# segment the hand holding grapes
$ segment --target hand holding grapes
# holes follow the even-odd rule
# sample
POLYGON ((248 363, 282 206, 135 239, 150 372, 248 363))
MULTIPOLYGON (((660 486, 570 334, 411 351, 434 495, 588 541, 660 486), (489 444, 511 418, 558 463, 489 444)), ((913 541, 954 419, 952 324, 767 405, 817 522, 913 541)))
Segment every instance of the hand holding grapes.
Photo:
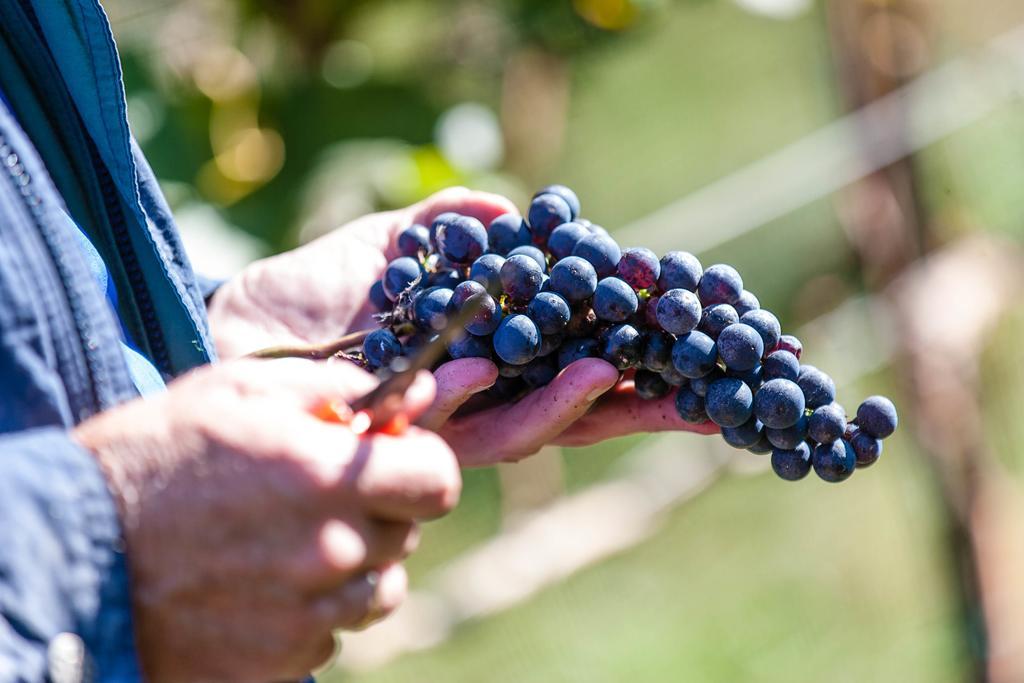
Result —
POLYGON ((582 445, 635 432, 681 430, 708 433, 719 431, 730 446, 772 456, 774 470, 784 479, 800 479, 812 469, 825 481, 841 481, 878 460, 884 438, 896 427, 895 407, 881 396, 864 403, 852 421, 835 401, 835 386, 824 372, 798 362, 802 347, 744 286, 738 271, 725 264, 703 267, 693 254, 675 250, 659 258, 645 247, 622 250, 605 230, 581 217, 578 197, 565 186, 549 186, 535 195, 524 218, 503 198, 459 189, 447 191, 405 211, 366 217, 296 252, 258 263, 217 297, 211 316, 217 337, 228 350, 241 337, 247 345, 262 331, 264 344, 328 339, 359 325, 378 324, 370 312, 378 310, 383 322, 362 341, 361 360, 374 371, 427 343, 472 299, 477 305, 461 339, 447 344, 451 361, 437 368, 438 399, 421 423, 442 434, 466 466, 521 459, 547 444, 582 445), (351 288, 365 287, 369 308, 351 288))

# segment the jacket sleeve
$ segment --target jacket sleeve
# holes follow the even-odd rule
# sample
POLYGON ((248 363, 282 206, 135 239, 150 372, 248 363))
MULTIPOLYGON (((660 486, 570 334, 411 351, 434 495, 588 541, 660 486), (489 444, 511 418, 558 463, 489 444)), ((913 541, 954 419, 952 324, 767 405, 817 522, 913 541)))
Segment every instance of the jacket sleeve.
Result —
POLYGON ((95 459, 71 440, 67 432, 59 428, 43 428, 0 437, 0 683, 41 683, 47 680, 76 680, 118 683, 135 683, 141 679, 134 646, 128 576, 115 506, 95 459), (77 676, 67 669, 79 666, 84 667, 77 676))

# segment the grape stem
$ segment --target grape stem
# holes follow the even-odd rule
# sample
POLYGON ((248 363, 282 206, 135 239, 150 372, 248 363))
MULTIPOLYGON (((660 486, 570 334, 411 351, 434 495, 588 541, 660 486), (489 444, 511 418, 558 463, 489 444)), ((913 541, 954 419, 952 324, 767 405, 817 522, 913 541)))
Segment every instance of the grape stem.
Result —
POLYGON ((379 328, 372 328, 348 334, 323 344, 285 346, 277 346, 261 349, 248 354, 249 358, 266 359, 299 358, 314 360, 323 360, 334 356, 347 350, 360 346, 369 334, 379 328))

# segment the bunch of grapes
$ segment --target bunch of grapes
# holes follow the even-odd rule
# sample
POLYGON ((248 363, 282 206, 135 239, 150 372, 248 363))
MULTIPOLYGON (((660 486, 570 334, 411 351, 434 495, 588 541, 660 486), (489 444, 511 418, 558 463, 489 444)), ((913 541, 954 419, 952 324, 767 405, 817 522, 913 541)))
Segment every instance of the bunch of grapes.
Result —
POLYGON ((835 382, 823 371, 800 363, 802 344, 796 337, 782 334, 779 320, 745 287, 738 271, 721 263, 705 268, 690 252, 672 251, 659 258, 646 247, 622 250, 606 230, 581 217, 579 199, 569 188, 555 184, 536 193, 526 215, 503 214, 487 226, 471 217, 445 212, 429 226, 412 225, 398 237, 400 256, 390 263, 369 294, 386 326, 369 334, 363 346, 364 362, 372 369, 387 368, 396 357, 411 353, 433 337, 470 299, 482 302, 465 328, 467 334, 447 346, 450 359, 480 357, 495 361, 500 377, 488 394, 501 401, 511 401, 552 381, 563 368, 580 359, 596 356, 633 375, 636 394, 645 399, 661 399, 676 390, 675 407, 683 420, 696 424, 714 421, 729 446, 771 456, 772 469, 784 480, 801 480, 812 468, 824 481, 839 482, 877 461, 882 451, 882 440, 893 433, 899 421, 892 401, 876 395, 861 403, 852 421, 836 400, 835 382))

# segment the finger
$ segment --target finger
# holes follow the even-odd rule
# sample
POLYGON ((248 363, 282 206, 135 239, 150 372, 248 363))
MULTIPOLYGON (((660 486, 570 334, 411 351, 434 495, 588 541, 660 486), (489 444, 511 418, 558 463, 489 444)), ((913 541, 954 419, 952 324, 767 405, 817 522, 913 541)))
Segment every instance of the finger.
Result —
POLYGON ((515 205, 509 199, 492 193, 470 190, 464 187, 452 187, 439 192, 410 208, 413 222, 428 226, 441 213, 452 212, 476 218, 486 226, 497 217, 506 213, 519 213, 515 205))
POLYGON ((555 439, 554 444, 565 446, 584 446, 608 439, 641 432, 686 431, 702 434, 719 433, 719 428, 712 422, 697 425, 684 421, 675 409, 675 392, 664 398, 653 400, 641 399, 634 391, 631 383, 625 383, 614 391, 604 396, 590 412, 583 416, 555 439))
POLYGON ((391 522, 361 518, 355 521, 336 519, 327 520, 316 532, 313 539, 299 552, 286 559, 284 571, 286 579, 311 596, 331 591, 358 572, 404 559, 415 548, 419 538, 418 528, 411 522, 391 522))
POLYGON ((403 567, 397 564, 391 564, 368 572, 347 582, 333 593, 315 599, 310 607, 315 620, 326 628, 340 628, 349 629, 362 628, 386 616, 395 610, 405 598, 407 591, 407 576, 403 567))
POLYGON ((485 390, 494 384, 498 376, 498 370, 495 364, 484 358, 466 358, 449 362, 440 366, 435 372, 437 394, 433 404, 417 423, 424 428, 436 431, 450 418, 453 413, 474 395, 485 390))
POLYGON ((368 515, 394 521, 405 521, 434 518, 447 513, 456 505, 461 491, 461 477, 456 459, 447 444, 436 434, 411 426, 404 435, 369 434, 363 437, 355 458, 346 466, 338 488, 338 496, 354 495, 368 515))
POLYGON ((603 360, 591 358, 574 362, 559 374, 551 384, 528 395, 520 401, 510 406, 501 406, 450 421, 440 432, 458 455, 462 466, 478 466, 520 459, 535 452, 559 435, 590 409, 594 402, 618 382, 619 372, 615 367, 603 360), (503 425, 500 439, 495 438, 496 425, 503 425))
POLYGON ((294 358, 286 358, 272 361, 247 359, 226 364, 227 376, 234 378, 236 391, 249 395, 256 393, 268 395, 278 398, 291 397, 307 412, 317 408, 326 400, 349 402, 364 395, 376 387, 380 380, 349 361, 331 363, 294 358))

